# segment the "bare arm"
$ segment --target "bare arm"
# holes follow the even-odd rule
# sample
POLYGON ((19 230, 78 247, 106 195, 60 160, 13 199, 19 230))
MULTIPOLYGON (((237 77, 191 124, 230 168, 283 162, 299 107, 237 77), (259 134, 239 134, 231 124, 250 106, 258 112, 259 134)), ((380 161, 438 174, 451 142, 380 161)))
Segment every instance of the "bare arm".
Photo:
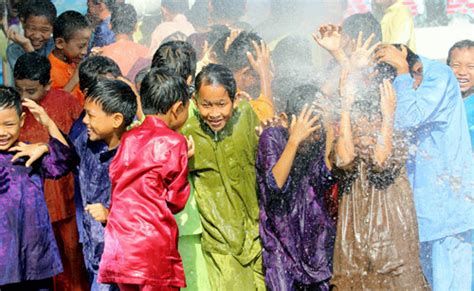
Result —
POLYGON ((396 104, 396 97, 395 92, 389 80, 384 80, 380 86, 381 104, 381 108, 383 117, 381 128, 381 134, 379 139, 375 147, 374 156, 375 161, 378 166, 383 167, 384 163, 388 159, 392 152, 393 142, 393 129, 394 115, 396 104))

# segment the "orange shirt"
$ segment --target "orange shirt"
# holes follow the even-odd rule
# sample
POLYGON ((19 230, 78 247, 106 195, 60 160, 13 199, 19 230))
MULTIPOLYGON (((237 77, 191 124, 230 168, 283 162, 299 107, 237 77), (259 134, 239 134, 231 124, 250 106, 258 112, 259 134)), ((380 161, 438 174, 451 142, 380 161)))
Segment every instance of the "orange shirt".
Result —
MULTIPOLYGON (((52 89, 64 89, 64 86, 67 84, 74 74, 78 66, 77 64, 71 63, 67 63, 59 59, 50 52, 48 58, 51 64, 51 73, 52 89)), ((79 82, 70 93, 78 100, 81 106, 84 104, 85 97, 79 87, 79 82)))
POLYGON ((147 57, 148 53, 148 48, 134 42, 130 40, 118 40, 118 41, 102 48, 101 51, 101 55, 110 58, 116 62, 120 68, 123 76, 127 76, 130 70, 139 58, 143 58, 147 57))
POLYGON ((260 121, 264 121, 270 119, 274 117, 274 108, 272 100, 262 94, 256 99, 254 99, 248 102, 250 103, 252 108, 258 117, 260 121))

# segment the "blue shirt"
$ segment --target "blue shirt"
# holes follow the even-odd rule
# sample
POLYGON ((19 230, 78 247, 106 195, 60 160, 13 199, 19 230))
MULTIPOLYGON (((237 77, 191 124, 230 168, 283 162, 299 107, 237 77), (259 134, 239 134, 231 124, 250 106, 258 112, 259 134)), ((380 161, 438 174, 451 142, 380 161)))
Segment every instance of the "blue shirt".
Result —
POLYGON ((397 128, 409 130, 412 141, 412 145, 409 152, 410 156, 407 163, 407 170, 413 190, 419 227, 420 241, 429 241, 460 233, 474 228, 473 177, 473 158, 464 106, 458 82, 450 68, 439 62, 420 57, 423 65, 423 79, 417 90, 413 89, 414 79, 408 74, 401 75, 396 78, 393 84, 397 94, 397 105, 395 123, 397 128))
POLYGON ((471 95, 464 99, 464 104, 467 116, 468 126, 470 134, 471 140, 471 145, 474 152, 474 94, 471 95))
MULTIPOLYGON (((13 69, 19 57, 26 53, 22 46, 20 44, 16 43, 12 43, 8 45, 7 50, 7 59, 10 66, 13 69)), ((38 50, 34 51, 37 53, 42 56, 48 57, 48 56, 54 48, 54 41, 52 37, 43 47, 38 50)))
POLYGON ((106 46, 115 42, 115 35, 113 31, 109 28, 110 20, 111 22, 111 18, 110 16, 108 17, 102 21, 100 23, 96 28, 94 32, 91 44, 91 48, 96 47, 102 47, 106 46))
MULTIPOLYGON (((82 210, 88 204, 102 203, 108 209, 110 205, 111 189, 111 184, 108 171, 110 163, 115 155, 116 150, 109 150, 106 144, 102 141, 89 141, 87 131, 83 131, 73 142, 80 160, 78 168, 78 179, 80 192, 82 203, 82 210)), ((104 246, 104 234, 105 226, 95 220, 87 213, 82 213, 82 226, 83 250, 86 266, 89 271, 97 274, 104 246)))

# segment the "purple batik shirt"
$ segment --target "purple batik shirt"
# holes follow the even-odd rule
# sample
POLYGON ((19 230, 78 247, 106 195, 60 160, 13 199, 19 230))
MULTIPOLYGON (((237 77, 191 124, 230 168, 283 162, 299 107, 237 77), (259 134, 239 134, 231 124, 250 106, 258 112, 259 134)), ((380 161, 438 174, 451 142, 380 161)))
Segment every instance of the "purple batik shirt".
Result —
POLYGON ((286 128, 278 127, 265 129, 260 138, 256 164, 257 170, 257 181, 259 189, 260 219, 260 233, 263 245, 263 263, 266 270, 265 282, 271 290, 294 290, 296 286, 307 285, 317 286, 321 284, 318 289, 323 290, 328 288, 327 281, 331 275, 332 252, 335 233, 335 226, 329 215, 325 205, 323 194, 334 184, 334 180, 325 163, 324 142, 317 146, 313 146, 307 153, 298 153, 293 163, 292 169, 286 182, 281 189, 277 186, 272 170, 281 156, 288 140, 288 132, 286 128))
POLYGON ((25 167, 25 159, 21 158, 13 163, 10 161, 15 153, 0 151, 0 286, 18 282, 43 279, 51 277, 63 271, 60 256, 53 232, 44 196, 44 178, 56 179, 68 173, 70 169, 70 162, 73 158, 73 151, 54 138, 49 141, 49 153, 30 167, 25 167))

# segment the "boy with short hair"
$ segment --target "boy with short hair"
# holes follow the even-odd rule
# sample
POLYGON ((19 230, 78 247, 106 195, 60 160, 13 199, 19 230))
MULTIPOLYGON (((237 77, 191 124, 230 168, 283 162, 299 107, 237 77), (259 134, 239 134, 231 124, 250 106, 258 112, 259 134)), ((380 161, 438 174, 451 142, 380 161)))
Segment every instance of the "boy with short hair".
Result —
POLYGON ((52 290, 52 277, 63 271, 61 260, 51 224, 44 196, 43 182, 45 178, 58 178, 68 172, 68 162, 73 155, 60 131, 47 115, 42 108, 30 100, 25 100, 23 104, 35 113, 36 118, 40 119, 46 124, 51 138, 47 144, 34 145, 18 142, 25 115, 22 111, 21 96, 12 88, 0 86, 0 222, 0 239, 1 243, 0 254, 0 290, 52 290), (38 162, 32 162, 48 152, 38 162))
POLYGON ((188 85, 192 85, 193 83, 196 72, 196 64, 197 62, 196 53, 193 47, 188 42, 182 41, 171 41, 161 45, 155 53, 154 53, 152 61, 151 68, 167 68, 185 80, 188 85))
POLYGON ((97 279, 100 259, 104 248, 104 224, 107 220, 108 210, 110 206, 111 190, 111 184, 108 171, 110 163, 115 155, 122 135, 134 119, 137 108, 136 98, 132 89, 124 82, 117 80, 102 79, 98 81, 87 90, 84 109, 86 113, 83 121, 88 130, 83 132, 73 141, 80 160, 78 167, 78 179, 83 211, 82 217, 83 233, 83 252, 85 261, 91 280, 91 290, 119 290, 115 284, 107 285, 98 283, 97 279))
POLYGON ((132 40, 132 36, 136 29, 137 25, 137 14, 133 6, 129 4, 122 4, 124 3, 116 5, 112 12, 111 19, 111 26, 112 30, 115 34, 115 42, 102 48, 100 54, 114 60, 120 67, 122 75, 126 76, 132 67, 138 59, 147 57, 148 53, 148 48, 136 43, 132 40))
POLYGON ((9 37, 13 42, 7 47, 7 56, 8 62, 12 69, 13 69, 18 58, 25 53, 34 51, 43 56, 47 57, 54 47, 54 42, 51 36, 53 31, 53 27, 57 14, 54 4, 47 0, 30 0, 22 9, 21 17, 23 18, 24 36, 14 30, 9 30, 9 37))
POLYGON ((71 93, 83 106, 84 100, 84 96, 79 87, 78 65, 87 54, 89 40, 91 35, 91 31, 87 19, 77 11, 66 11, 57 18, 54 25, 53 36, 55 43, 55 47, 52 52, 48 57, 51 63, 51 72, 52 88, 59 88, 71 93))
MULTIPOLYGON (((83 280, 86 280, 84 265, 79 244, 73 200, 74 190, 72 175, 68 175, 56 181, 45 180, 45 197, 56 238, 59 243, 59 248, 61 255, 64 259, 64 273, 60 274, 56 283, 65 288, 80 289, 83 280)), ((82 109, 77 100, 70 94, 61 90, 51 89, 50 70, 50 64, 47 58, 34 52, 25 54, 18 59, 14 69, 15 86, 23 99, 31 99, 43 107, 50 117, 63 132, 68 132, 74 122, 78 117, 82 109)), ((20 135, 20 139, 35 143, 49 141, 48 131, 37 121, 31 112, 27 110, 25 117, 23 129, 20 135)))
POLYGON ((186 286, 183 267, 177 244, 178 236, 178 226, 173 215, 183 209, 189 196, 189 184, 187 180, 187 143, 185 138, 176 132, 185 122, 188 116, 189 95, 185 81, 162 70, 152 69, 143 81, 140 93, 144 112, 147 116, 143 123, 122 136, 121 145, 109 168, 112 185, 112 200, 105 233, 105 247, 100 264, 99 281, 105 283, 117 283, 121 290, 176 290, 186 286))

